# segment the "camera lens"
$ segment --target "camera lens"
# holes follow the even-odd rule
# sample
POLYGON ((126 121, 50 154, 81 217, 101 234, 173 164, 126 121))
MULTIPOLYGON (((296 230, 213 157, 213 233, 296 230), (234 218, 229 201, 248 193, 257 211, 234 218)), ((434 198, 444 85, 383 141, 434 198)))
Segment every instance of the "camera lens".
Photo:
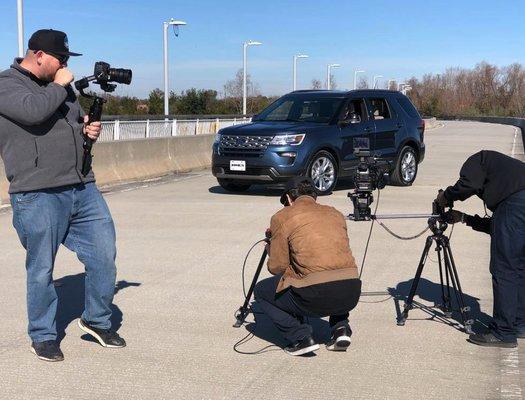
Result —
POLYGON ((110 79, 109 80, 114 82, 126 84, 130 84, 132 79, 132 70, 128 69, 114 68, 110 68, 109 71, 109 75, 110 79))

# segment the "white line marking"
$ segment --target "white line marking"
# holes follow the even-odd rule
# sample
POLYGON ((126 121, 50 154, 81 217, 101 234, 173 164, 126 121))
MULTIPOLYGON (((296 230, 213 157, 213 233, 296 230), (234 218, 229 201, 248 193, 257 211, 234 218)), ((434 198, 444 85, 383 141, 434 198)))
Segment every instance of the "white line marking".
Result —
POLYGON ((512 349, 501 349, 500 355, 501 353, 500 369, 501 373, 500 396, 501 399, 523 399, 520 381, 519 354, 517 347, 512 349))

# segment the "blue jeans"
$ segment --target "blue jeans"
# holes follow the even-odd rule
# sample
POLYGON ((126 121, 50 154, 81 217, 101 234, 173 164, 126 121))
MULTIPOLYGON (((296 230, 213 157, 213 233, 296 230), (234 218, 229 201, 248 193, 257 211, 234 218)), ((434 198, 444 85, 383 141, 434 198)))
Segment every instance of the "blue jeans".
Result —
POLYGON ((105 201, 94 183, 89 183, 42 190, 11 194, 11 203, 13 211, 13 224, 26 251, 28 328, 29 335, 34 342, 57 340, 56 313, 58 300, 52 277, 55 258, 60 244, 64 244, 68 249, 74 252, 85 267, 85 309, 81 317, 92 326, 102 329, 110 329, 111 305, 113 300, 116 274, 115 258, 116 253, 114 224, 105 201))
POLYGON ((505 341, 515 341, 517 332, 523 333, 525 329, 525 189, 510 196, 498 205, 494 213, 491 228, 491 254, 490 271, 492 275, 493 291, 493 320, 490 326, 495 335, 505 341))

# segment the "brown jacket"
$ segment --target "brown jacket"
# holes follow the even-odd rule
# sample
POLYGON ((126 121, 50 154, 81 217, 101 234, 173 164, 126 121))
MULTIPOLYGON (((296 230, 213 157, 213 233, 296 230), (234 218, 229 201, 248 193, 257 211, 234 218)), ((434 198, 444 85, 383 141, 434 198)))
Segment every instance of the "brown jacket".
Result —
POLYGON ((345 217, 333 207, 318 204, 311 196, 299 196, 293 205, 284 208, 276 213, 271 219, 270 229, 272 234, 269 259, 267 265, 270 272, 275 275, 283 274, 277 288, 277 293, 291 286, 298 288, 321 283, 358 278, 357 267, 350 248, 345 217))

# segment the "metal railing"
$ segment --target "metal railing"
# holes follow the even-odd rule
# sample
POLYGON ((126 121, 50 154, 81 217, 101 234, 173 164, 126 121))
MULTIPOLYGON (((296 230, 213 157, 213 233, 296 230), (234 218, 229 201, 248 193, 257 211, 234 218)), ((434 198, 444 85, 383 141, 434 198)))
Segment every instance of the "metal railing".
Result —
POLYGON ((99 141, 132 140, 137 139, 154 138, 176 136, 184 136, 204 134, 213 134, 226 127, 250 122, 252 118, 238 118, 224 119, 216 118, 214 119, 180 120, 176 119, 128 121, 123 120, 105 121, 102 122, 102 130, 99 141))

